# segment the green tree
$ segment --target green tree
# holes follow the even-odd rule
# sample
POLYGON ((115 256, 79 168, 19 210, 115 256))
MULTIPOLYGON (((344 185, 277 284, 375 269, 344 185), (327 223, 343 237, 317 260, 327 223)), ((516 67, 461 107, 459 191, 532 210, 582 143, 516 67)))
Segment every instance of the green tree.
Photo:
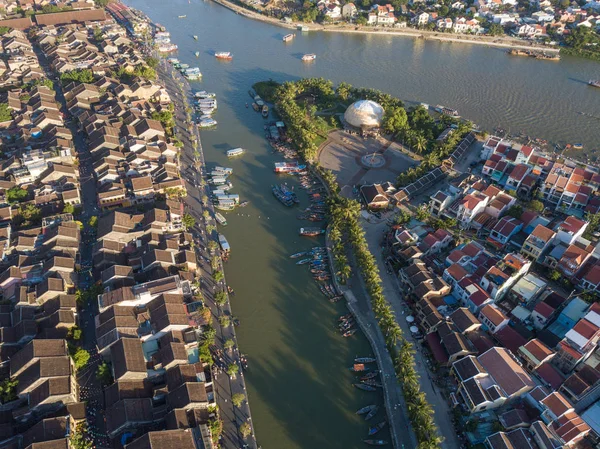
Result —
POLYGON ((105 361, 99 365, 97 369, 96 374, 97 379, 101 381, 104 386, 111 385, 113 382, 112 370, 110 364, 105 361))
POLYGON ((19 381, 15 379, 5 378, 0 384, 0 403, 5 404, 14 400, 17 399, 17 388, 19 381))
POLYGON ((591 239, 595 233, 600 230, 600 212, 593 214, 588 212, 585 216, 585 220, 589 223, 584 235, 586 238, 591 239))
POLYGON ((2 122, 6 122, 12 120, 12 114, 10 109, 8 105, 8 103, 0 103, 0 123, 2 122))
POLYGON ((84 423, 79 423, 71 432, 69 438, 70 446, 74 449, 91 449, 94 447, 93 440, 88 433, 87 425, 84 423))
POLYGON ((244 394, 238 393, 236 393, 232 395, 232 402, 234 405, 234 406, 239 408, 242 405, 246 398, 244 394))
POLYGON ((523 213, 523 207, 519 205, 514 205, 508 210, 506 215, 516 218, 516 219, 520 219, 523 213))
POLYGON ((410 214, 404 210, 400 210, 396 216, 394 218, 394 224, 400 225, 404 225, 410 222, 411 218, 410 214))
POLYGON ((227 373, 230 377, 235 378, 236 374, 239 372, 239 368, 237 364, 236 363, 232 363, 228 365, 227 369, 227 373))
POLYGON ((231 350, 235 345, 234 340, 232 339, 227 339, 224 343, 224 348, 227 350, 231 350))
POLYGON ((408 126, 408 117, 405 109, 401 107, 393 107, 395 108, 388 109, 385 113, 382 125, 383 129, 387 132, 393 134, 397 134, 402 132, 406 130, 408 126))
POLYGON ((222 271, 218 270, 218 271, 213 272, 213 279, 217 282, 219 282, 223 280, 224 279, 224 275, 222 271))
POLYGON ((245 422, 241 424, 239 430, 243 438, 247 438, 251 433, 252 431, 250 425, 246 422, 245 422))
POLYGON ((220 307, 222 307, 226 304, 227 300, 227 294, 221 290, 214 295, 214 299, 215 303, 216 304, 220 307))
POLYGON ((423 222, 428 220, 430 218, 430 214, 426 206, 420 206, 417 210, 416 214, 415 215, 416 219, 423 222))
POLYGON ((12 28, 5 26, 0 26, 0 36, 1 36, 13 30, 12 29, 12 28))
POLYGON ((223 315, 219 317, 219 323, 223 329, 224 328, 229 327, 230 323, 230 319, 228 316, 224 315, 223 315))
POLYGON ((157 58, 153 57, 147 57, 146 59, 146 63, 150 68, 155 69, 158 67, 159 61, 157 58))
POLYGON ((8 189, 7 194, 7 199, 9 203, 20 202, 26 200, 29 194, 27 190, 22 188, 18 186, 15 186, 8 189))
POLYGON ((66 337, 68 340, 77 341, 81 340, 82 335, 82 331, 77 325, 73 325, 75 326, 70 327, 67 333, 66 337))
POLYGON ((70 204, 65 204, 64 208, 63 209, 63 213, 72 214, 74 213, 75 209, 74 205, 70 204))
POLYGON ((187 213, 185 213, 183 217, 182 222, 186 230, 192 229, 195 225, 196 224, 196 220, 191 214, 187 213))
POLYGON ((534 211, 539 213, 543 212, 545 208, 543 203, 540 201, 535 199, 530 201, 527 205, 528 209, 530 209, 534 211))
POLYGON ((562 277, 561 273, 560 272, 556 270, 553 270, 549 273, 548 278, 551 280, 555 282, 559 281, 562 277))
POLYGON ((72 356, 76 370, 80 371, 79 370, 86 366, 90 358, 90 356, 89 352, 82 348, 78 348, 74 353, 72 356))
POLYGON ((65 72, 60 75, 60 79, 63 84, 68 84, 69 82, 90 83, 94 82, 94 77, 93 72, 89 69, 77 69, 65 72))
POLYGON ((496 23, 492 23, 488 28, 487 34, 491 36, 501 36, 505 34, 505 31, 502 25, 496 23))
POLYGON ((202 334, 203 342, 207 343, 209 345, 213 345, 215 341, 216 335, 216 331, 212 325, 208 324, 202 327, 202 334))

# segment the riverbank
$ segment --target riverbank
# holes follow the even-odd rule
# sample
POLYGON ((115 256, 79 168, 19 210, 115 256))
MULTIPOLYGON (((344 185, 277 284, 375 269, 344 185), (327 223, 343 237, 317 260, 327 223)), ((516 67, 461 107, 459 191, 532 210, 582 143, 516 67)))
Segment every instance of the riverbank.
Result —
MULTIPOLYGON (((187 195, 184 200, 185 208, 197 219, 194 231, 196 244, 195 249, 200 274, 203 302, 211 311, 211 324, 217 332, 213 351, 222 355, 213 355, 216 360, 212 370, 215 399, 218 409, 218 416, 222 423, 222 434, 218 444, 225 449, 236 449, 242 446, 251 449, 256 449, 257 445, 249 405, 239 348, 233 322, 229 319, 229 325, 221 327, 220 318, 224 316, 232 318, 232 312, 228 297, 226 279, 219 282, 214 280, 210 259, 212 255, 208 248, 210 242, 218 242, 216 231, 210 232, 208 226, 216 226, 212 204, 203 200, 203 196, 210 193, 205 181, 205 161, 198 125, 189 126, 189 105, 194 97, 189 82, 162 58, 158 73, 175 105, 175 121, 179 130, 178 135, 184 145, 180 161, 191 169, 191 174, 185 175, 187 195), (245 399, 239 407, 235 406, 232 399, 235 394, 243 394, 245 399), (227 294, 227 302, 223 305, 217 304, 216 295, 221 292, 227 294), (250 426, 251 434, 246 439, 239 430, 244 423, 250 426), (231 364, 238 365, 238 375, 229 376, 226 371, 231 364), (229 340, 234 342, 234 347, 228 350, 225 343, 229 340), (204 219, 204 209, 209 212, 210 218, 204 219)), ((222 260, 219 261, 219 269, 224 272, 222 260)))
MULTIPOLYGON (((490 47, 528 49, 533 49, 551 53, 558 53, 561 49, 536 44, 518 39, 507 37, 476 36, 472 35, 450 34, 438 32, 412 29, 376 28, 357 27, 353 25, 330 25, 308 24, 302 23, 301 25, 308 28, 312 32, 316 31, 370 35, 396 36, 435 41, 480 45, 490 47)), ((260 13, 243 7, 227 0, 212 0, 215 2, 242 16, 288 29, 297 29, 297 24, 283 22, 279 19, 266 16, 260 13)))

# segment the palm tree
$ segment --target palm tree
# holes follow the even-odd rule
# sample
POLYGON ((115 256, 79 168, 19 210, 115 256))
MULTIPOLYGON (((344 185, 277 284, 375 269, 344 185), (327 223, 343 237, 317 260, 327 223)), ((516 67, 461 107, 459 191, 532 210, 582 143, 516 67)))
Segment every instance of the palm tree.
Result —
POLYGON ((424 136, 419 134, 420 135, 417 135, 414 141, 414 149, 420 154, 424 152, 426 150, 428 141, 427 140, 424 136))
POLYGON ((350 266, 346 264, 341 267, 337 274, 343 284, 345 284, 352 274, 352 270, 350 266))

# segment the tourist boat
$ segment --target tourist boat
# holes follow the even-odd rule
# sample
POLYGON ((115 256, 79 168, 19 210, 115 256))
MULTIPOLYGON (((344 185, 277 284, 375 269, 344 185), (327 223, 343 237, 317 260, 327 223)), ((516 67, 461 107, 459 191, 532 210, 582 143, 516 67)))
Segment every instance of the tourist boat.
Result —
POLYGON ((376 362, 376 358, 368 357, 359 357, 355 358, 355 360, 356 363, 372 363, 376 362))
POLYGON ((309 258, 307 259, 303 259, 295 263, 298 265, 302 265, 308 263, 312 261, 313 260, 309 258))
POLYGON ((201 128, 206 128, 213 127, 217 125, 217 121, 211 118, 207 119, 203 119, 198 122, 200 123, 198 123, 201 128))
POLYGON ((284 36, 283 37, 283 42, 288 42, 292 40, 295 36, 295 35, 291 33, 284 36))
POLYGON ((157 46, 157 48, 158 52, 163 53, 167 53, 177 51, 178 47, 176 44, 170 43, 162 43, 157 46))
POLYGON ((267 105, 263 105, 262 107, 262 111, 261 113, 264 118, 267 118, 269 114, 269 107, 267 105))
POLYGON ((299 229, 299 234, 303 236, 315 236, 320 235, 325 233, 325 229, 323 229, 315 227, 304 227, 299 229))
POLYGON ((370 413, 373 409, 378 409, 378 406, 376 405, 369 405, 360 409, 355 413, 359 415, 370 413))
POLYGON ((198 36, 197 35, 193 35, 193 39, 196 40, 198 40, 198 36))
POLYGON ((316 59, 316 54, 306 54, 302 56, 302 61, 307 62, 308 62, 312 61, 316 59))
POLYGON ((274 169, 275 173, 296 173, 305 169, 306 169, 306 165, 300 164, 296 161, 292 161, 290 162, 276 162, 274 165, 274 169))
POLYGON ((236 208, 236 202, 233 200, 222 198, 223 199, 218 199, 216 204, 214 206, 215 208, 226 211, 230 211, 236 208))
POLYGON ((366 391, 371 391, 369 392, 376 391, 376 388, 371 386, 358 383, 356 383, 352 385, 355 386, 353 387, 366 391))
POLYGON ((185 64, 180 64, 179 67, 181 69, 188 69, 190 67, 189 64, 187 64, 183 63, 185 64))
POLYGON ((239 156, 245 153, 245 150, 242 148, 236 148, 228 150, 227 151, 226 153, 227 157, 234 157, 239 156))
POLYGON ((223 185, 227 183, 227 178, 223 176, 216 176, 209 180, 210 183, 214 185, 219 186, 223 185))
POLYGON ((460 118, 459 114, 457 110, 440 105, 436 105, 434 109, 436 112, 453 117, 460 118))
POLYGON ((231 60, 233 57, 231 53, 229 52, 216 52, 215 55, 216 58, 221 59, 231 60))
POLYGON ((212 170, 215 172, 221 173, 226 175, 230 175, 233 173, 233 169, 231 168, 217 166, 212 170))
POLYGON ((214 93, 209 93, 206 91, 199 91, 194 94, 194 95, 196 98, 203 99, 213 98, 217 95, 214 93))
POLYGON ((229 173, 218 171, 214 170, 216 171, 211 171, 208 175, 208 176, 213 177, 221 177, 226 179, 229 175, 229 173))
POLYGON ((600 80, 589 80, 587 84, 593 87, 597 87, 600 88, 600 80))
POLYGON ((182 73, 186 79, 187 78, 189 80, 193 80, 198 79, 202 77, 202 73, 201 73, 199 68, 197 67, 192 67, 194 68, 183 69, 182 73))
POLYGON ((217 108, 218 104, 217 100, 214 98, 199 98, 195 100, 195 104, 201 107, 212 107, 217 108))
POLYGON ((218 223, 224 226, 228 225, 227 224, 226 218, 221 214, 217 212, 216 214, 215 212, 215 218, 218 223))
POLYGON ((220 234, 218 236, 219 241, 219 245, 220 245, 222 250, 227 253, 230 252, 231 248, 227 240, 224 235, 220 234))
POLYGON ((290 256, 290 258, 294 258, 293 259, 301 257, 308 254, 308 252, 299 252, 290 256))
POLYGON ((214 113, 216 109, 214 108, 197 108, 197 111, 201 114, 200 118, 203 119, 211 118, 212 114, 214 113))
POLYGON ((286 192, 282 191, 280 186, 275 185, 273 186, 272 187, 272 191, 275 197, 283 204, 288 207, 290 207, 294 205, 294 199, 289 195, 286 192))
POLYGON ((389 444, 387 441, 383 440, 365 439, 367 440, 363 440, 364 443, 368 445, 375 446, 381 446, 389 444))
POLYGON ((186 15, 179 15, 178 18, 183 19, 181 18, 185 18, 188 16, 186 15))
POLYGON ((199 51, 196 51, 195 54, 196 57, 199 57, 200 53, 199 51))
POLYGON ((243 370, 246 371, 248 370, 248 363, 247 356, 243 354, 241 354, 240 358, 240 362, 243 370))

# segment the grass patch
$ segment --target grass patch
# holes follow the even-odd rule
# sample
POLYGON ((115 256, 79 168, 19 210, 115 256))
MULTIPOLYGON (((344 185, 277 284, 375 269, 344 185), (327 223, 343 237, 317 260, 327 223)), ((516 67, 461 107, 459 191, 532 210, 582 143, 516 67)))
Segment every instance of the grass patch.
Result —
POLYGON ((278 82, 271 80, 267 81, 263 81, 255 83, 252 87, 257 94, 264 100, 270 103, 274 103, 275 99, 275 91, 280 85, 278 82))

